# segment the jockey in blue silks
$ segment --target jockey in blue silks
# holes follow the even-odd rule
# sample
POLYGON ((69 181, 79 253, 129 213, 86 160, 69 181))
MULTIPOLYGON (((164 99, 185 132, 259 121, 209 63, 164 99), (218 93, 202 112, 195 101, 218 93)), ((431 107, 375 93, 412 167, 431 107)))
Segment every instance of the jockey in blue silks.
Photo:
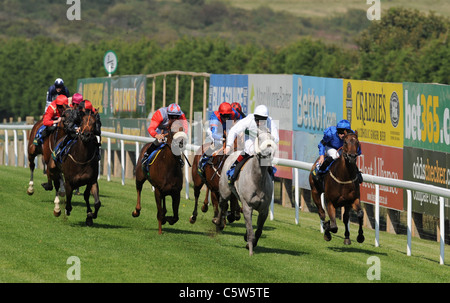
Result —
MULTIPOLYGON (((312 172, 313 179, 316 181, 319 181, 322 175, 326 172, 329 165, 340 156, 339 149, 343 146, 344 140, 345 135, 349 133, 355 133, 351 128, 349 120, 341 120, 334 126, 329 127, 324 131, 324 135, 322 139, 318 144, 319 152, 319 160, 317 161, 315 169, 312 172)), ((361 155, 361 150, 359 147, 358 151, 358 155, 361 155)), ((362 178, 359 172, 360 179, 362 183, 362 178)))

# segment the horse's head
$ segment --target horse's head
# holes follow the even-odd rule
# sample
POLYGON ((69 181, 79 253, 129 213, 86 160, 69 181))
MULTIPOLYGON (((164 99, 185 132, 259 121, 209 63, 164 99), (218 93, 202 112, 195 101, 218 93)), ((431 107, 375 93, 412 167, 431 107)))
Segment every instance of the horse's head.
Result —
POLYGON ((273 139, 273 137, 266 127, 262 129, 258 129, 258 133, 256 138, 255 141, 255 152, 258 158, 260 159, 264 159, 269 161, 273 161, 272 160, 278 148, 277 145, 273 139))
POLYGON ((185 132, 184 133, 184 128, 182 122, 179 120, 174 120, 170 122, 169 127, 170 130, 167 138, 167 142, 170 146, 173 154, 177 156, 183 155, 182 154, 186 148, 186 143, 187 145, 188 138, 185 132))
POLYGON ((90 112, 85 114, 84 114, 81 120, 80 130, 79 134, 81 139, 84 143, 87 143, 91 141, 96 140, 96 129, 97 119, 96 114, 90 112))
POLYGON ((358 136, 354 133, 349 133, 344 137, 343 152, 343 156, 347 162, 348 161, 351 164, 356 164, 356 160, 358 155, 358 151, 360 147, 360 143, 358 139, 358 136))

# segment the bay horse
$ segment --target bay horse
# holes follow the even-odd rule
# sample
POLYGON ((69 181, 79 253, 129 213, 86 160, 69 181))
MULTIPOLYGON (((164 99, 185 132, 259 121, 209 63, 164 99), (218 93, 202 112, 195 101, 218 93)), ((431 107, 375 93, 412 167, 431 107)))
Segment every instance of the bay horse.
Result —
MULTIPOLYGON (((38 145, 34 145, 33 142, 37 132, 42 125, 43 127, 43 119, 41 119, 35 123, 31 130, 29 134, 28 141, 28 159, 30 171, 30 178, 29 185, 27 191, 28 195, 34 195, 34 181, 35 159, 38 155, 42 155, 43 164, 47 167, 46 169, 47 179, 48 179, 47 183, 41 183, 45 190, 50 191, 53 189, 52 181, 54 181, 49 173, 48 168, 48 164, 51 159, 51 155, 56 145, 57 141, 61 138, 65 136, 63 121, 58 123, 55 130, 49 135, 45 137, 42 144, 38 145)), ((59 181, 54 186, 59 188, 59 181)), ((68 108, 65 104, 64 111, 68 108)))
POLYGON ((148 169, 148 174, 145 173, 141 164, 145 153, 152 143, 148 143, 141 149, 136 168, 136 179, 137 203, 135 209, 132 213, 132 217, 139 217, 141 209, 141 194, 144 182, 148 180, 154 188, 154 194, 157 207, 158 233, 162 235, 162 227, 167 221, 171 225, 175 224, 179 219, 178 212, 180 201, 180 195, 183 185, 183 175, 181 162, 181 158, 186 146, 187 136, 182 127, 176 119, 169 122, 169 130, 165 135, 166 142, 164 146, 160 149, 158 154, 148 169), (171 195, 172 203, 173 216, 166 216, 167 211, 165 197, 171 195))
MULTIPOLYGON (((255 142, 255 156, 250 157, 244 165, 233 187, 229 187, 227 174, 222 174, 219 183, 219 191, 220 195, 219 200, 219 216, 213 220, 219 230, 224 228, 224 216, 228 207, 227 201, 234 195, 242 202, 243 210, 246 226, 246 232, 243 239, 247 242, 246 246, 249 251, 249 255, 253 256, 253 250, 257 245, 258 241, 261 236, 264 224, 268 215, 273 192, 273 182, 268 168, 271 168, 273 158, 277 150, 277 144, 273 141, 273 137, 268 130, 263 131, 259 130, 255 142), (253 210, 258 210, 257 228, 256 233, 253 232, 252 219, 253 210)), ((240 150, 230 155, 226 160, 223 166, 223 171, 227 171, 235 161, 240 154, 240 150)))
POLYGON ((71 147, 67 154, 63 155, 61 164, 58 164, 64 176, 66 195, 66 203, 65 212, 68 217, 72 210, 72 206, 71 201, 74 189, 86 185, 84 193, 84 199, 86 203, 87 211, 86 226, 93 226, 93 219, 97 218, 101 203, 99 197, 99 188, 98 184, 100 149, 96 134, 100 134, 100 126, 99 113, 93 113, 89 111, 85 113, 81 119, 80 129, 77 136, 76 140, 71 147), (94 198, 94 212, 92 212, 89 201, 90 193, 94 198))
MULTIPOLYGON (((206 164, 204 168, 204 176, 202 177, 198 172, 198 167, 200 159, 205 152, 210 147, 211 143, 206 143, 201 146, 194 157, 192 168, 192 176, 195 201, 194 210, 190 219, 190 223, 193 224, 196 222, 196 218, 198 214, 197 207, 201 189, 205 183, 207 187, 206 196, 201 208, 202 212, 207 212, 208 208, 208 192, 211 191, 211 201, 214 208, 214 217, 217 217, 218 213, 219 189, 219 182, 223 165, 228 155, 223 154, 222 149, 217 150, 217 156, 214 152, 210 160, 212 164, 206 164)), ((229 223, 231 223, 240 219, 240 214, 241 210, 237 198, 233 195, 230 199, 232 212, 227 216, 229 223)))
MULTIPOLYGON (((349 133, 343 138, 344 142, 340 156, 331 164, 328 172, 323 177, 323 187, 319 184, 315 184, 310 172, 309 181, 311 188, 312 197, 318 209, 319 216, 324 228, 324 239, 329 242, 332 238, 330 232, 336 233, 338 229, 336 222, 336 208, 340 207, 344 207, 343 221, 345 228, 345 234, 344 244, 349 245, 351 244, 349 229, 348 225, 350 209, 353 208, 357 213, 359 228, 357 239, 358 243, 364 243, 364 237, 362 228, 363 220, 363 213, 360 202, 360 191, 358 177, 358 168, 356 164, 357 152, 360 145, 357 135, 353 133, 349 133), (324 193, 326 208, 326 213, 321 203, 321 194, 324 193), (327 211, 330 220, 325 222, 326 216, 327 211)), ((313 171, 317 162, 315 162, 311 170, 313 171)))

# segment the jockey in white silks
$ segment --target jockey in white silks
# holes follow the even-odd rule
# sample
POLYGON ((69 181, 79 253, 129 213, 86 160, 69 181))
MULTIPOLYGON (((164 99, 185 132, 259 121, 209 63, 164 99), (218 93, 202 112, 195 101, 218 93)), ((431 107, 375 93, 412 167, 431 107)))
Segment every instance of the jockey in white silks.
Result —
POLYGON ((277 125, 269 115, 268 108, 264 105, 260 105, 255 108, 254 113, 249 115, 243 119, 238 121, 229 131, 227 136, 225 154, 229 153, 236 137, 240 134, 248 131, 249 135, 245 141, 244 151, 240 154, 227 173, 229 177, 229 184, 233 185, 236 179, 240 169, 235 169, 237 165, 251 156, 255 155, 255 146, 254 148, 255 140, 259 129, 263 126, 267 127, 273 137, 273 141, 278 144, 279 140, 279 137, 277 125))

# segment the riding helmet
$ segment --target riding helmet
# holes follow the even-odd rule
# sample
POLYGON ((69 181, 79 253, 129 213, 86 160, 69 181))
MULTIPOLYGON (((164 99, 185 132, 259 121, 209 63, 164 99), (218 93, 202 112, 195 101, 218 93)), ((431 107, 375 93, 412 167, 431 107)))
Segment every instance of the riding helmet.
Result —
POLYGON ((232 106, 228 102, 224 102, 220 104, 219 109, 219 113, 222 115, 231 115, 232 113, 232 106))
POLYGON ((179 116, 181 116, 182 112, 180 106, 178 104, 172 103, 167 107, 167 111, 168 115, 179 116))

